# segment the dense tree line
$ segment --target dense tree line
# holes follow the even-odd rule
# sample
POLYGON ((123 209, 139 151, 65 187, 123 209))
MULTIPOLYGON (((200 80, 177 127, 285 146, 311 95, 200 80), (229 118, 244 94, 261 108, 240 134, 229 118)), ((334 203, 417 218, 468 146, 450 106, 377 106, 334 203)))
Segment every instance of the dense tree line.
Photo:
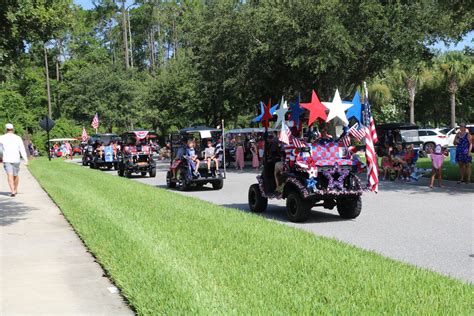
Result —
POLYGON ((189 125, 202 124, 216 125, 224 118, 231 127, 249 125, 250 117, 256 114, 258 100, 277 100, 283 95, 293 100, 298 94, 305 101, 314 87, 321 99, 329 99, 337 87, 344 98, 350 98, 363 81, 368 81, 376 119, 386 121, 411 121, 423 124, 449 125, 453 106, 457 108, 455 121, 472 119, 471 107, 474 97, 472 73, 473 56, 470 50, 440 54, 429 49, 428 45, 438 41, 454 42, 473 29, 474 9, 462 1, 439 2, 435 1, 363 1, 345 2, 332 0, 318 1, 303 0, 299 1, 192 1, 138 0, 128 7, 126 1, 96 0, 94 10, 84 10, 68 0, 12 0, 0 6, 0 122, 13 121, 21 131, 41 136, 37 128, 39 117, 49 115, 59 122, 52 135, 79 134, 82 126, 88 127, 92 116, 98 111, 103 131, 118 131, 134 128, 152 128, 164 133, 189 125))

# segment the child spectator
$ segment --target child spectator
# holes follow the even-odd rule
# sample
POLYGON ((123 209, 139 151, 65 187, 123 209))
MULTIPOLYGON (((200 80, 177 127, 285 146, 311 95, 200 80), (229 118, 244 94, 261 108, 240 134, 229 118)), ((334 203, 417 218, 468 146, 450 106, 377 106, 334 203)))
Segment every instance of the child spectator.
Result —
POLYGON ((384 173, 383 179, 386 181, 390 179, 390 175, 394 169, 392 158, 390 155, 389 155, 382 157, 382 165, 383 175, 384 173))
POLYGON ((208 173, 211 174, 211 162, 214 161, 215 165, 215 173, 216 175, 219 174, 219 163, 215 153, 215 147, 212 146, 212 142, 213 141, 209 140, 207 142, 207 147, 205 150, 205 155, 204 159, 206 160, 208 169, 208 173))
POLYGON ((445 158, 441 145, 437 144, 434 153, 429 154, 432 161, 432 172, 430 186, 428 187, 433 188, 435 176, 437 176, 438 180, 438 184, 440 188, 444 188, 443 187, 441 183, 442 177, 442 166, 445 158))

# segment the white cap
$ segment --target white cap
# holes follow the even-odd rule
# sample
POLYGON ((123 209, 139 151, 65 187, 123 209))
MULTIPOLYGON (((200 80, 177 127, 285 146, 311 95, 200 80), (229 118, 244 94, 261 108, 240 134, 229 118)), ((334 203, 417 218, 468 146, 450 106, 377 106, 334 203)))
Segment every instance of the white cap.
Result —
POLYGON ((9 123, 8 122, 5 126, 6 129, 9 130, 13 130, 14 128, 13 124, 9 123))

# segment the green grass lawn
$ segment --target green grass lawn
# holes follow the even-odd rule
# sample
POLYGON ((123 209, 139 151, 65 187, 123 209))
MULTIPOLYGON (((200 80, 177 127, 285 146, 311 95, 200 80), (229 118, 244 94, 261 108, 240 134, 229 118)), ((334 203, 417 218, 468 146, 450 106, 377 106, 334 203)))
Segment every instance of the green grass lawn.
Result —
POLYGON ((435 273, 406 264, 330 239, 324 238, 240 211, 215 205, 179 194, 56 160, 51 162, 44 159, 31 161, 30 169, 43 187, 55 201, 94 255, 139 314, 322 314, 409 314, 470 315, 473 309, 473 286, 435 273))

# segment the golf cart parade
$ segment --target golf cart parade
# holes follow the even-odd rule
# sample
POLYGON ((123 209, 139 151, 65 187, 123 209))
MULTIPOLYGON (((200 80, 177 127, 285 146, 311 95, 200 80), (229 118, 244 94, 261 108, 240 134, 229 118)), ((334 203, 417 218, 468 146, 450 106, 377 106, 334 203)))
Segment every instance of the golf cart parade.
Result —
POLYGON ((352 101, 343 103, 337 90, 332 102, 320 102, 314 90, 310 103, 299 104, 299 99, 288 108, 287 102, 282 99, 277 110, 277 106, 262 105, 262 112, 255 120, 262 123, 266 130, 264 134, 265 146, 262 172, 257 178, 257 183, 250 186, 248 194, 248 201, 250 210, 257 213, 266 211, 269 199, 286 199, 286 212, 289 220, 295 222, 304 222, 309 218, 312 206, 322 206, 328 209, 336 207, 341 218, 350 219, 358 217, 362 209, 361 195, 365 190, 377 191, 378 183, 378 173, 373 144, 373 139, 377 137, 366 94, 364 104, 361 104, 358 91, 352 101), (351 136, 360 141, 365 138, 366 148, 368 186, 363 185, 356 174, 365 168, 356 155, 357 150, 351 146, 351 136), (345 127, 338 140, 334 140, 328 132, 326 123, 335 118, 341 119, 345 127), (279 136, 268 132, 269 122, 274 116, 278 116, 274 127, 282 126, 279 136), (308 114, 308 133, 302 138, 304 114, 308 114), (357 122, 349 129, 349 119, 353 119, 357 122), (290 112, 288 125, 286 121, 288 112, 290 112), (313 128, 313 123, 317 123, 318 129, 313 128))
MULTIPOLYGON (((256 183, 249 186, 248 193, 248 204, 251 211, 256 213, 265 212, 270 199, 286 199, 286 215, 291 222, 303 222, 308 219, 314 206, 321 206, 327 209, 335 209, 343 219, 354 219, 361 214, 363 191, 378 191, 378 171, 374 145, 377 141, 377 132, 371 113, 366 89, 363 104, 358 91, 351 101, 342 101, 337 89, 332 102, 321 102, 313 89, 310 103, 300 103, 299 97, 290 105, 282 98, 280 103, 272 106, 271 100, 266 105, 260 102, 261 113, 251 122, 261 124, 263 128, 234 129, 224 133, 223 122, 222 129, 200 126, 185 128, 176 133, 169 135, 167 145, 170 160, 166 176, 166 187, 186 191, 192 189, 202 189, 204 185, 211 184, 214 190, 222 190, 226 176, 226 152, 231 153, 226 146, 226 142, 235 143, 234 134, 240 146, 252 145, 252 164, 254 168, 262 167, 256 183), (357 174, 367 171, 367 183, 363 184, 357 174), (365 159, 363 163, 356 153, 365 148, 365 159), (259 139, 258 156, 254 139, 259 139), (333 138, 329 132, 340 134, 338 138, 333 138), (343 125, 342 133, 336 129, 343 125), (331 120, 338 120, 330 125, 331 120), (270 121, 275 123, 270 128, 270 121)), ((157 146, 157 134, 153 131, 139 130, 124 133, 120 138, 114 134, 99 134, 91 136, 84 151, 83 164, 95 168, 115 166, 119 176, 131 177, 134 173, 154 178, 156 174, 156 160, 154 156, 157 146)), ((239 167, 241 171, 245 161, 241 150, 239 167)))

